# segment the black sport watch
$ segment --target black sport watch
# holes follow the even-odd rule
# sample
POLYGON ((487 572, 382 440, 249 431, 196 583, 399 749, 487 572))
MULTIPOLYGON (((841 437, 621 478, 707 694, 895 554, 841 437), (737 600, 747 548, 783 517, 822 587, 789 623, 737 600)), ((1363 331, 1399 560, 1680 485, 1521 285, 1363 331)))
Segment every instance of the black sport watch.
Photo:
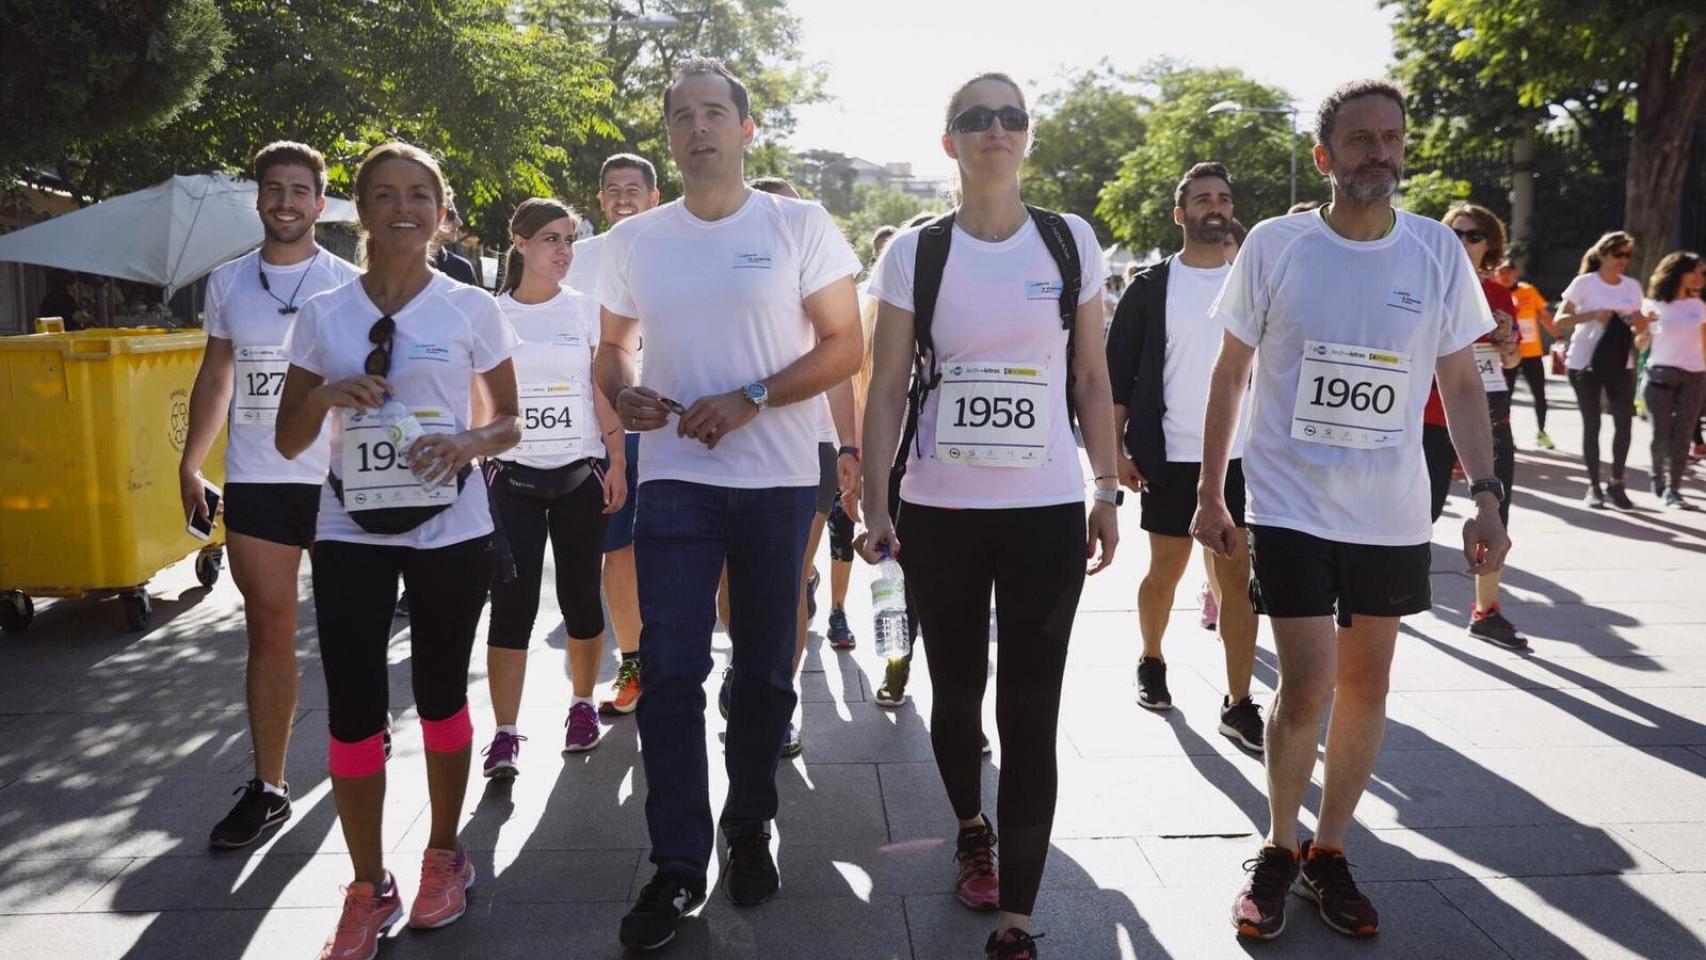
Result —
POLYGON ((1495 478, 1473 481, 1469 487, 1469 495, 1473 497, 1483 492, 1492 493, 1496 499, 1502 503, 1506 496, 1506 489, 1502 480, 1495 478))

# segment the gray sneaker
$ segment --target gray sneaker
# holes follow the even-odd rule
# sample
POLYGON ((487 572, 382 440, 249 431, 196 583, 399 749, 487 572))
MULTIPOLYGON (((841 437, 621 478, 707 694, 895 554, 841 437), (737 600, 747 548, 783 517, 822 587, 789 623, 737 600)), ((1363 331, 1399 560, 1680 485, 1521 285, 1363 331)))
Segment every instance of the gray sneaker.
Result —
POLYGON ((1472 620, 1467 630, 1468 635, 1508 650, 1526 650, 1528 646, 1527 641, 1496 607, 1486 615, 1472 620))

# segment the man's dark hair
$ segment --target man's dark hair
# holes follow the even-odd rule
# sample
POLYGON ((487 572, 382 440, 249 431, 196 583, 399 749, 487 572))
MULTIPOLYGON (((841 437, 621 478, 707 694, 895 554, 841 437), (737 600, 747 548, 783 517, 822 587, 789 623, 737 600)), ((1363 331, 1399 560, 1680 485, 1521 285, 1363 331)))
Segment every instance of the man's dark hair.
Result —
POLYGON ((253 179, 259 185, 263 180, 264 175, 273 167, 281 165, 294 165, 304 167, 313 173, 316 186, 316 196, 323 196, 327 185, 327 164, 322 154, 311 146, 291 141, 276 141, 261 148, 254 157, 251 166, 253 179))
POLYGON ((654 166, 649 160, 632 153, 618 153, 607 158, 601 166, 599 181, 601 190, 605 179, 612 170, 633 169, 640 171, 648 190, 655 190, 657 186, 657 178, 654 166))
POLYGON ((799 197, 798 192, 789 181, 784 178, 776 176, 766 176, 752 179, 748 184, 753 190, 786 197, 799 197))
POLYGON ((750 114, 750 106, 747 88, 721 61, 713 58, 695 58, 682 63, 676 70, 664 92, 663 101, 663 114, 667 125, 670 112, 670 93, 674 86, 686 79, 699 76, 719 76, 728 83, 734 105, 740 119, 745 120, 750 114))
POLYGON ((1228 226, 1231 236, 1235 243, 1241 247, 1244 243, 1250 230, 1236 218, 1233 218, 1229 221, 1228 226))
POLYGON ((1368 96, 1384 96, 1399 106, 1401 116, 1407 124, 1407 113, 1404 90, 1396 84, 1386 79, 1371 78, 1346 82, 1333 90, 1319 103, 1315 120, 1316 142, 1323 145, 1329 145, 1339 110, 1348 101, 1368 96))
POLYGON ((1224 164, 1217 161, 1196 163, 1187 171, 1176 187, 1174 195, 1176 207, 1183 208, 1190 184, 1196 180, 1210 177, 1222 179, 1230 188, 1233 184, 1233 180, 1224 164))

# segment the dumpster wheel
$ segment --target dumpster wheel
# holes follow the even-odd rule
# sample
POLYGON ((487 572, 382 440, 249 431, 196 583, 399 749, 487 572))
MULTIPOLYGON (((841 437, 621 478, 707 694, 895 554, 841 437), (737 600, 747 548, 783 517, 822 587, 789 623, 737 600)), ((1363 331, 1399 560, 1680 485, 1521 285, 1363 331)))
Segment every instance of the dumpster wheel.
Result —
POLYGON ((133 592, 122 594, 120 598, 126 624, 131 631, 143 631, 151 620, 153 612, 152 602, 144 587, 133 592))
POLYGON ((20 591, 8 591, 0 595, 0 631, 16 634, 24 632, 32 624, 35 613, 33 602, 27 595, 20 591))
POLYGON ((197 579, 204 588, 210 589, 218 582, 224 563, 224 551, 218 547, 199 553, 195 561, 194 568, 197 579))

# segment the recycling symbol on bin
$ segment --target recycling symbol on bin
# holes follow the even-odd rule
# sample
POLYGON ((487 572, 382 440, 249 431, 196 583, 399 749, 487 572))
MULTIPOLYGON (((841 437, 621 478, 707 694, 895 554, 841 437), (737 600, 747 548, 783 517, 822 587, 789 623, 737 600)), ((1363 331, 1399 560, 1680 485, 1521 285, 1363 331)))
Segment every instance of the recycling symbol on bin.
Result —
POLYGON ((172 392, 170 399, 170 424, 169 431, 170 441, 175 449, 181 452, 186 442, 188 425, 188 391, 181 389, 172 392))

